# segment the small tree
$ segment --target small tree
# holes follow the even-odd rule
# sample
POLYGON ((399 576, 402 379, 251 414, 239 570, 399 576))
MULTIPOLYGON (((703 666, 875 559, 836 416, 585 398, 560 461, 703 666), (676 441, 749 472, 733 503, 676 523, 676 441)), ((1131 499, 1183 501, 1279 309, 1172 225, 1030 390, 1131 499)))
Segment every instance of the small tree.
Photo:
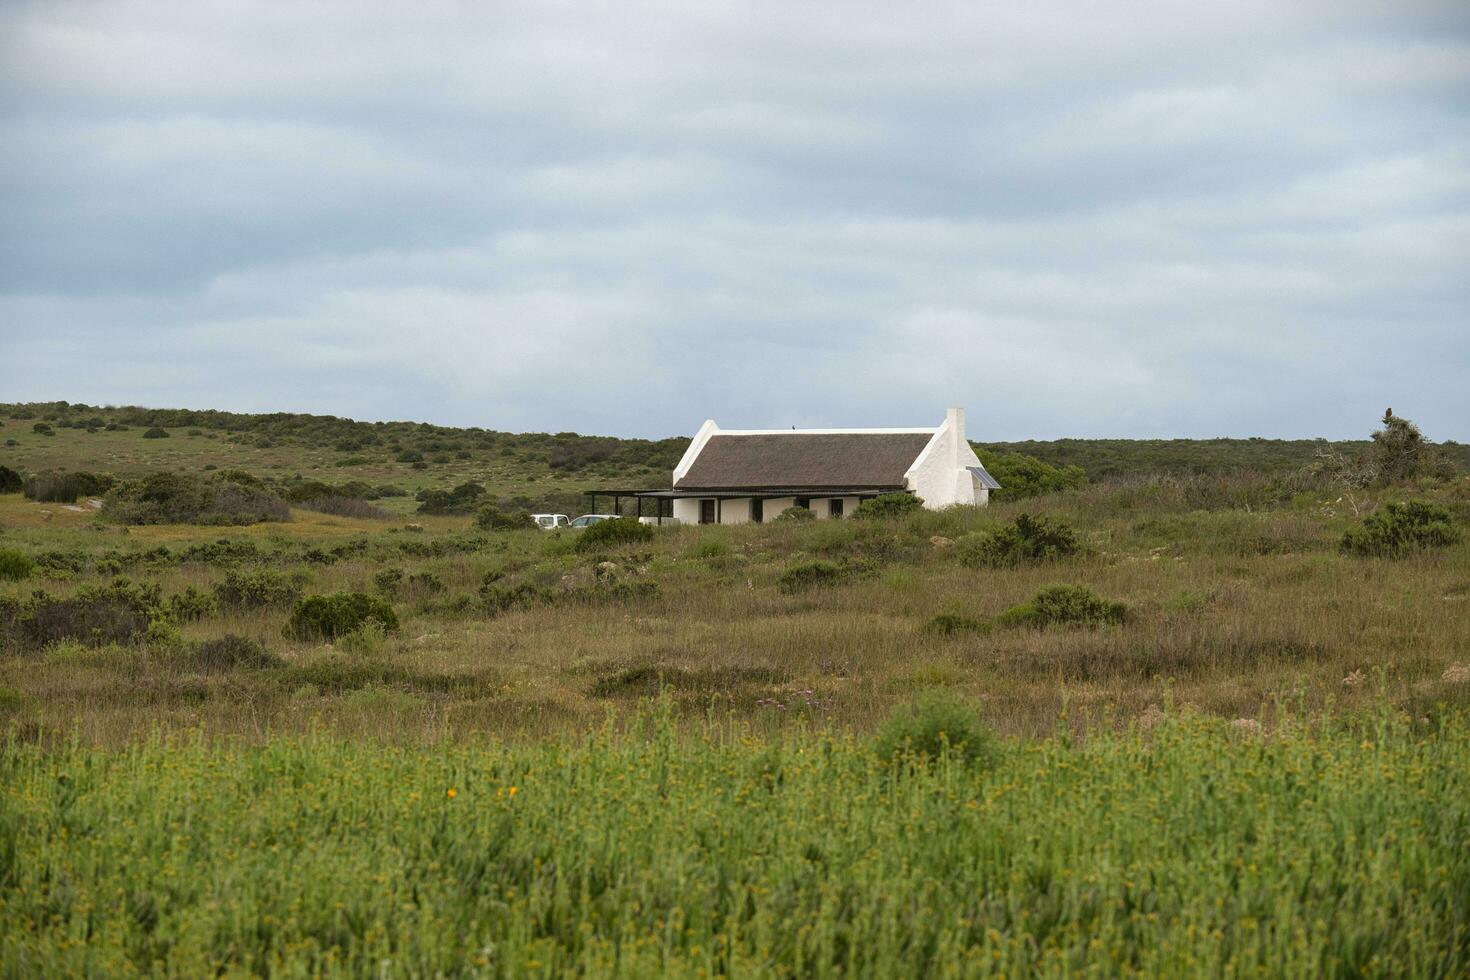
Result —
POLYGON ((1373 433, 1370 460, 1382 480, 1391 483, 1409 480, 1431 470, 1436 456, 1431 442, 1426 440, 1417 426, 1410 420, 1394 415, 1392 409, 1387 408, 1382 420, 1383 428, 1373 433))
POLYGON ((854 513, 855 518, 892 518, 907 515, 922 508, 922 499, 913 494, 904 492, 886 493, 861 502, 854 513))

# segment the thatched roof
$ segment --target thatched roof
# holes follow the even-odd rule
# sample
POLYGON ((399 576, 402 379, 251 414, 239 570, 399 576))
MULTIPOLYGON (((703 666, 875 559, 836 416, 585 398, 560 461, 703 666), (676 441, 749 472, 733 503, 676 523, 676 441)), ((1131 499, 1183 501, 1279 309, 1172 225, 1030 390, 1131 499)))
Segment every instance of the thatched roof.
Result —
POLYGON ((712 434, 683 478, 676 485, 677 490, 706 490, 776 488, 799 490, 844 489, 902 489, 905 474, 932 437, 932 432, 900 432, 786 433, 712 434))

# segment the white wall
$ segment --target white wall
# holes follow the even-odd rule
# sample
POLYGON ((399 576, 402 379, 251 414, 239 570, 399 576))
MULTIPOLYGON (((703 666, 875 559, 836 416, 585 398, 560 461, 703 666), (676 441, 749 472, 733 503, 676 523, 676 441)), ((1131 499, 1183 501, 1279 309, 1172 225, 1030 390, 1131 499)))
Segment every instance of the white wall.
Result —
POLYGON ((700 500, 691 498, 675 498, 672 503, 674 517, 678 519, 682 524, 699 524, 700 500))
POLYGON ((747 498, 720 500, 717 505, 718 524, 742 524, 750 521, 751 513, 751 501, 747 498))
POLYGON ((983 505, 988 503, 988 489, 978 483, 966 467, 981 464, 966 438, 963 409, 950 409, 944 422, 906 475, 907 487, 922 499, 926 508, 937 509, 958 504, 983 505))

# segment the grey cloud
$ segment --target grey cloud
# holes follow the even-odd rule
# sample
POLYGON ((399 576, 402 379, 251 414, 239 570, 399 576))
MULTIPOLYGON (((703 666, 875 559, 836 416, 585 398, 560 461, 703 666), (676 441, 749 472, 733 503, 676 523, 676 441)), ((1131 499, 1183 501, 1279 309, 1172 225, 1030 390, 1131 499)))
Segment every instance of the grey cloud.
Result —
POLYGON ((369 418, 410 417, 500 427, 663 435, 692 429, 707 414, 742 424, 924 423, 948 402, 970 405, 978 436, 1356 434, 1391 400, 1440 437, 1470 438, 1467 260, 1470 256, 1470 16, 1460 4, 1047 5, 537 5, 533 7, 322 4, 221 7, 161 2, 9 4, 0 16, 0 381, 10 396, 323 411, 369 418))

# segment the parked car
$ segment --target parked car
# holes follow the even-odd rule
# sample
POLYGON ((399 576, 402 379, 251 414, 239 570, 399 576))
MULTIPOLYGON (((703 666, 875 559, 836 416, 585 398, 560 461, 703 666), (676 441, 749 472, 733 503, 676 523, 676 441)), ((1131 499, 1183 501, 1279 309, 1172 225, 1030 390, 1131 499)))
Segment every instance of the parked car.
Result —
POLYGON ((572 523, 566 514, 531 514, 532 518, 538 527, 544 530, 551 530, 567 527, 572 523))
POLYGON ((586 514, 578 517, 570 522, 570 527, 577 529, 582 529, 603 521, 617 519, 619 515, 605 514, 586 514))
POLYGON ((661 519, 657 517, 649 516, 643 516, 638 518, 641 524, 668 526, 676 526, 680 524, 680 519, 670 516, 666 516, 661 519))

